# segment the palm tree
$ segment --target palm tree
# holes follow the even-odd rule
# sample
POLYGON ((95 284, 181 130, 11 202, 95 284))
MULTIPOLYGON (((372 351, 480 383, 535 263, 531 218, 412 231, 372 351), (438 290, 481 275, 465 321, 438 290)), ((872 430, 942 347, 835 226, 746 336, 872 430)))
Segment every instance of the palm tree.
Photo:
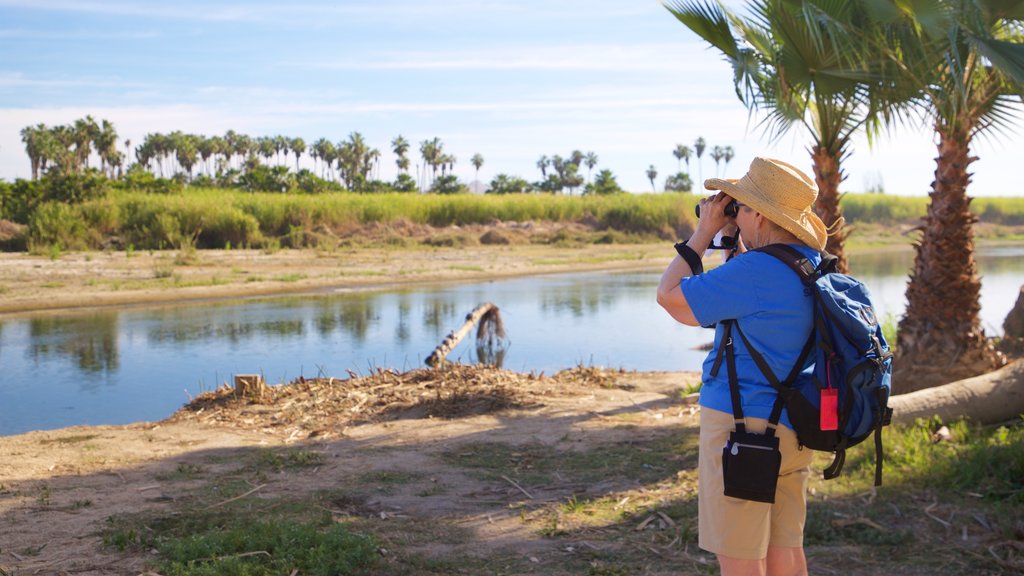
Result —
POLYGON ((712 149, 710 154, 711 158, 715 161, 716 167, 716 176, 720 175, 719 169, 720 161, 724 158, 725 154, 723 147, 715 145, 712 149))
POLYGON ((547 178, 546 170, 549 164, 549 160, 546 155, 542 155, 538 160, 536 164, 539 169, 541 170, 542 174, 542 179, 546 180, 547 178))
POLYGON ((885 47, 896 45, 893 55, 898 67, 894 82, 912 87, 922 97, 916 102, 934 127, 938 140, 935 176, 920 239, 915 245, 916 255, 906 294, 908 307, 898 326, 896 374, 893 393, 902 393, 984 373, 1006 362, 1004 357, 992 348, 980 324, 980 282, 974 257, 973 222, 967 188, 970 182, 969 165, 976 159, 969 150, 974 137, 1006 127, 1015 114, 1017 98, 1024 92, 1024 46, 1022 42, 1023 11, 1019 4, 985 0, 930 0, 915 3, 915 12, 894 12, 892 1, 871 3, 882 14, 898 14, 894 33, 885 47))
POLYGON ((475 180, 479 181, 479 171, 480 167, 484 164, 484 159, 481 154, 477 153, 472 156, 470 162, 474 167, 476 172, 475 176, 475 180))
POLYGON ((76 120, 72 129, 72 138, 74 146, 74 169, 76 172, 88 167, 88 161, 92 148, 92 142, 94 142, 99 132, 99 127, 90 114, 83 119, 76 120))
POLYGON ((47 130, 45 124, 40 124, 34 127, 29 125, 21 130, 20 134, 30 160, 32 176, 33 181, 38 179, 42 162, 42 133, 47 130))
POLYGON ((650 165, 646 172, 646 177, 650 180, 652 188, 652 192, 656 192, 655 185, 655 180, 657 177, 658 173, 654 165, 650 165))
POLYGON ((399 135, 391 141, 392 149, 397 157, 396 163, 399 170, 407 172, 409 167, 409 161, 406 154, 410 146, 409 143, 403 136, 399 135))
POLYGON ((296 164, 296 173, 298 173, 300 168, 299 167, 300 156, 305 152, 307 147, 305 141, 301 137, 297 137, 290 140, 289 147, 295 156, 296 164))
POLYGON ((728 174, 728 165, 730 161, 734 158, 735 154, 734 150, 732 146, 725 146, 723 152, 723 157, 725 164, 724 169, 724 173, 728 174))
MULTIPOLYGON (((424 160, 424 164, 431 167, 431 185, 436 175, 437 167, 440 165, 443 154, 443 145, 440 138, 436 137, 431 140, 426 140, 421 142, 420 149, 421 154, 424 160)), ((420 189, 428 189, 431 187, 426 185, 420 189)))
POLYGON ((591 180, 591 174, 592 170, 597 164, 599 159, 597 154, 591 151, 587 153, 584 159, 584 162, 588 169, 588 181, 591 180))
POLYGON ((871 107, 871 94, 878 86, 866 82, 871 78, 869 65, 879 59, 877 51, 869 50, 861 34, 872 28, 862 2, 813 2, 809 0, 759 0, 749 4, 750 17, 743 19, 723 7, 699 0, 672 0, 667 7, 676 18, 722 52, 735 70, 734 82, 738 97, 749 109, 766 111, 765 127, 773 140, 795 126, 802 125, 813 139, 811 153, 814 175, 820 192, 814 209, 830 229, 826 250, 837 257, 839 270, 846 271, 848 266, 843 246, 847 232, 843 225, 838 187, 845 177, 840 164, 848 154, 851 138, 863 128, 871 136, 878 132, 877 110, 871 107))
MULTIPOLYGON (((704 151, 706 147, 706 143, 704 137, 698 137, 695 142, 694 147, 695 155, 698 161, 698 165, 700 178, 701 182, 703 182, 702 169, 702 164, 701 159, 704 151)), ((677 14, 677 18, 681 18, 677 14)))
MULTIPOLYGON (((118 136, 114 125, 110 122, 104 119, 93 135, 94 139, 93 144, 101 160, 101 170, 107 172, 108 167, 118 154, 117 145, 118 136)), ((113 177, 113 168, 111 167, 109 176, 113 177)))
POLYGON ((689 147, 678 143, 672 153, 677 159, 677 172, 682 172, 681 167, 681 160, 685 160, 689 169, 689 160, 693 151, 689 147))
POLYGON ((212 175, 212 168, 210 164, 210 159, 216 154, 218 150, 216 141, 212 138, 202 136, 197 137, 197 150, 202 164, 201 171, 205 171, 208 176, 212 175))

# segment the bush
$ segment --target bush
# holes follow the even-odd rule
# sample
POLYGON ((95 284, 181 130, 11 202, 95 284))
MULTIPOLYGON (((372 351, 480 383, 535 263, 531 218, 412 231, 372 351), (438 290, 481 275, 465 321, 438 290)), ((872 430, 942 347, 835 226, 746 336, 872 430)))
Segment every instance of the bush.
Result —
POLYGON ((32 250, 38 250, 47 247, 56 247, 62 250, 67 249, 82 249, 87 248, 86 240, 88 227, 78 211, 74 208, 66 204, 55 202, 49 202, 41 205, 33 212, 29 220, 28 241, 28 247, 32 250))
POLYGON ((587 185, 583 194, 610 195, 624 192, 618 184, 614 175, 610 170, 605 169, 598 174, 593 183, 587 185))
POLYGON ((418 191, 418 187, 414 179, 408 174, 403 172, 398 175, 395 181, 391 186, 394 192, 410 193, 418 191))
POLYGON ((459 182, 455 175, 445 175, 436 179, 431 187, 430 192, 441 194, 454 194, 467 193, 468 189, 466 186, 459 182))
POLYGON ((664 186, 665 191, 684 192, 691 192, 693 184, 689 174, 682 172, 667 177, 664 186))
POLYGON ((294 177, 285 166, 279 166, 269 167, 261 165, 252 166, 238 178, 238 184, 242 189, 252 192, 258 191, 269 192, 287 192, 294 187, 295 183, 294 177))
POLYGON ((314 173, 307 169, 302 169, 296 176, 296 185, 301 191, 312 194, 324 193, 336 189, 341 189, 338 185, 318 177, 314 173))
POLYGON ((156 178, 152 173, 135 163, 128 171, 122 179, 121 185, 124 189, 150 193, 167 194, 174 194, 181 193, 184 189, 184 184, 172 179, 156 178))
POLYGON ((533 186, 523 178, 503 174, 499 174, 491 180, 488 190, 485 193, 492 194, 528 193, 533 191, 533 186))

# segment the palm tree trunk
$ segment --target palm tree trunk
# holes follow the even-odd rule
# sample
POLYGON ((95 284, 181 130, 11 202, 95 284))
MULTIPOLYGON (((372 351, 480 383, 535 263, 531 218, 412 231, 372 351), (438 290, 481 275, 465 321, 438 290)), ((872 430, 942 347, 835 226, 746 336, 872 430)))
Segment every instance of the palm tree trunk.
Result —
POLYGON ((840 196, 838 189, 840 184, 845 178, 840 165, 841 158, 845 152, 841 150, 832 154, 826 147, 818 145, 812 148, 813 169, 819 192, 814 207, 816 213, 830 230, 831 234, 828 238, 825 251, 837 257, 837 271, 848 274, 849 268, 844 246, 848 231, 842 221, 842 211, 839 204, 840 196))
POLYGON ((935 179, 920 241, 915 245, 916 253, 913 270, 907 288, 907 310, 899 324, 893 383, 893 394, 909 392, 975 376, 1003 366, 1007 359, 988 342, 980 323, 980 282, 974 257, 973 224, 977 219, 970 211, 970 199, 965 192, 971 179, 967 167, 977 158, 969 155, 970 133, 966 127, 959 131, 937 127, 940 138, 935 179))

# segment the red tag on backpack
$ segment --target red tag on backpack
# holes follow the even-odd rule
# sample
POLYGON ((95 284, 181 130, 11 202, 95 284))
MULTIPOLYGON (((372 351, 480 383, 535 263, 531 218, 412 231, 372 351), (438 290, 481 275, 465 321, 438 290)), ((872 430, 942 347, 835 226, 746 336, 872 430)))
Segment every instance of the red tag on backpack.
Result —
POLYGON ((821 388, 820 405, 820 429, 823 431, 829 431, 838 430, 838 390, 834 388, 821 388))

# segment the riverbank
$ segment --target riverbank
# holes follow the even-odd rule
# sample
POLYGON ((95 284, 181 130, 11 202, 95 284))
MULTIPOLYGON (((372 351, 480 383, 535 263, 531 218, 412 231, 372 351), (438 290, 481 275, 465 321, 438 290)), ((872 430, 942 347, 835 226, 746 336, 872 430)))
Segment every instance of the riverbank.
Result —
POLYGON ((332 290, 376 289, 403 285, 484 280, 529 275, 571 272, 653 269, 665 266, 674 254, 669 243, 562 246, 526 245, 439 247, 378 247, 332 250, 284 249, 271 252, 258 250, 223 250, 119 252, 79 252, 50 257, 25 253, 0 253, 0 314, 77 309, 102 306, 198 301, 332 290))
MULTIPOLYGON (((480 281, 521 276, 574 272, 661 269, 675 256, 668 241, 602 243, 582 228, 544 223, 506 224, 498 226, 470 226, 423 230, 410 228, 402 243, 370 226, 362 238, 331 249, 254 249, 114 250, 37 254, 22 252, 0 252, 0 315, 74 310, 95 307, 188 302, 325 291, 377 289, 403 285, 480 281), (526 240, 527 233, 558 240, 533 244, 526 240)), ((912 227, 863 224, 854 227, 847 248, 848 254, 912 250, 912 227)), ((1021 228, 978 224, 976 245, 1021 245, 1024 232, 1021 228)))

